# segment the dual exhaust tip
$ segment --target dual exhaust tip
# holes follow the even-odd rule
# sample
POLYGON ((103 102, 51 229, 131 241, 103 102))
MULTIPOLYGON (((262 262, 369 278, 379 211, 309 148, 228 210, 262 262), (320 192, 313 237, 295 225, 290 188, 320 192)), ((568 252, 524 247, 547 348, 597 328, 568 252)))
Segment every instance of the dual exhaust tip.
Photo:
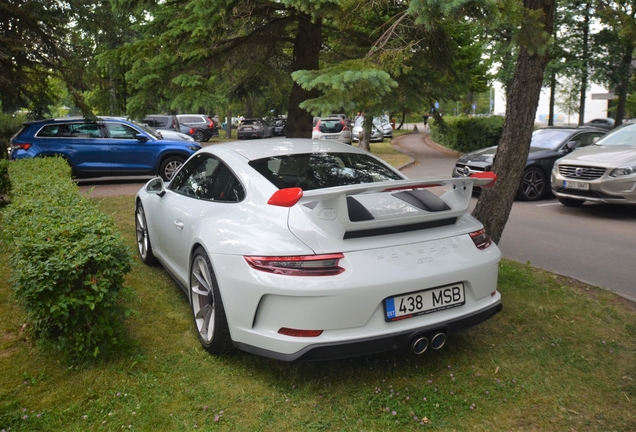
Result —
POLYGON ((441 332, 436 333, 432 333, 432 337, 428 335, 419 335, 413 338, 410 344, 410 348, 414 353, 419 355, 424 353, 429 347, 435 350, 437 350, 443 347, 446 341, 446 334, 441 332))

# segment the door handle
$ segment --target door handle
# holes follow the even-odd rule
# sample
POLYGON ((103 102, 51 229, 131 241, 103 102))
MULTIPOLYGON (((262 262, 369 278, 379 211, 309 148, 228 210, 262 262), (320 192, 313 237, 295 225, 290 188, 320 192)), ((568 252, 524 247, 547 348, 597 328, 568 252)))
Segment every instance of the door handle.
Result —
POLYGON ((177 228, 181 230, 182 228, 183 230, 184 224, 183 222, 179 220, 175 220, 174 223, 174 224, 177 228))

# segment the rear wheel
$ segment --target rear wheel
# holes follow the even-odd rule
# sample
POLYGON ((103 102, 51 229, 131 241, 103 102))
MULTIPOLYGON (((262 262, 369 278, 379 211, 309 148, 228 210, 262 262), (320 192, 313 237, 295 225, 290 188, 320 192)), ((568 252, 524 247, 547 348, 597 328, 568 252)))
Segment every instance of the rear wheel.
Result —
POLYGON ((193 135, 193 139, 198 142, 202 142, 204 139, 204 133, 200 130, 196 130, 194 134, 193 135))
POLYGON ((524 171, 519 189, 517 193, 517 199, 524 201, 535 201, 540 199, 545 195, 547 188, 547 180, 545 175, 542 170, 536 167, 529 167, 524 171))
POLYGON ((584 204, 585 200, 581 200, 575 199, 566 198, 558 197, 559 202, 565 206, 568 207, 578 207, 584 204))
POLYGON ((153 254, 148 231, 147 223, 144 210, 141 202, 138 202, 136 206, 135 224, 136 228, 136 236, 139 256, 143 263, 149 265, 154 265, 157 261, 153 254))
POLYGON ((181 157, 177 156, 172 156, 165 159, 162 163, 160 167, 159 174, 164 180, 164 181, 169 182, 183 164, 185 160, 181 157))
POLYGON ((208 256, 204 249, 200 247, 195 251, 191 266, 190 285, 190 303, 197 335, 202 346, 209 352, 213 354, 221 354, 231 352, 233 348, 228 325, 218 285, 208 256))

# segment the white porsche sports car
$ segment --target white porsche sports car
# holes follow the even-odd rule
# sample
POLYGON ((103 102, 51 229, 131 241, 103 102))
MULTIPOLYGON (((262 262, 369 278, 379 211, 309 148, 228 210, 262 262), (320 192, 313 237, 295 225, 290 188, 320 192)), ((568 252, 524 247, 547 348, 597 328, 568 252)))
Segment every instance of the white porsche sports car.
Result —
POLYGON ((284 361, 336 359, 410 347, 416 353, 443 347, 447 335, 486 321, 501 310, 501 297, 496 288, 500 253, 477 220, 467 213, 473 185, 486 187, 497 180, 493 173, 480 173, 478 178, 411 180, 371 154, 343 143, 305 139, 270 138, 258 144, 236 142, 206 147, 191 157, 167 185, 160 177, 149 181, 138 193, 136 200, 136 226, 139 255, 147 265, 158 260, 188 295, 199 340, 206 350, 217 355, 235 348, 284 361))

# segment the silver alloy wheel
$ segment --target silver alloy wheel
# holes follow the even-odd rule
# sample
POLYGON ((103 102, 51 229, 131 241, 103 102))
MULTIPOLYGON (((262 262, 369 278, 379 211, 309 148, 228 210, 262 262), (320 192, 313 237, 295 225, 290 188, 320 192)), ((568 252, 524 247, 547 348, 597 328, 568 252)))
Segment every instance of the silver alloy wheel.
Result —
POLYGON ((172 178, 181 166, 183 164, 182 162, 177 160, 174 160, 167 163, 164 170, 165 175, 170 181, 172 178))
POLYGON ((201 255, 197 255, 192 265, 190 287, 191 305, 197 330, 202 341, 206 344, 210 344, 214 336, 216 306, 214 297, 213 284, 212 279, 206 261, 201 255))
POLYGON ((139 203, 136 211, 136 232, 137 244, 140 257, 145 261, 148 256, 149 245, 148 232, 144 209, 139 203))

